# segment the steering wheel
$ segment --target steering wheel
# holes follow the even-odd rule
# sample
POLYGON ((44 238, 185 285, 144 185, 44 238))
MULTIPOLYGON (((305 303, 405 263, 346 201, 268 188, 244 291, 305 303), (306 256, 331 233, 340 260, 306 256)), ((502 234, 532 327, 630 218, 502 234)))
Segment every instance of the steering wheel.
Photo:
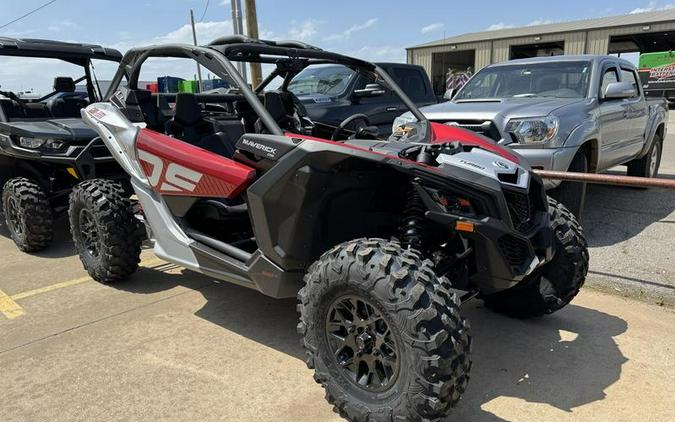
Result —
POLYGON ((336 141, 338 136, 346 127, 346 126, 354 121, 359 119, 363 120, 366 126, 370 126, 370 122, 367 115, 360 113, 352 115, 342 121, 336 128, 332 134, 331 139, 332 141, 336 141))

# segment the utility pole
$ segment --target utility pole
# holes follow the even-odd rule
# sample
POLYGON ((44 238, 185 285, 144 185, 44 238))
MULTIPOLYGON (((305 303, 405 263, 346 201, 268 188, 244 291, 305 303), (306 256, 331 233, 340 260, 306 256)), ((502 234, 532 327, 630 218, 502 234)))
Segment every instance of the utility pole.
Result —
MULTIPOLYGON (((251 38, 259 38, 256 7, 255 0, 245 0, 245 9, 247 24, 247 35, 251 38)), ((262 78, 261 63, 250 63, 251 69, 251 80, 253 87, 256 87, 262 83, 262 78)))
MULTIPOLYGON (((192 30, 193 38, 193 42, 195 46, 198 46, 197 38, 196 33, 193 10, 191 8, 190 11, 190 18, 192 30)), ((198 84, 199 92, 203 91, 202 90, 202 78, 201 71, 199 63, 197 63, 197 72, 198 84)))
MULTIPOLYGON (((234 34, 237 35, 243 35, 243 27, 241 9, 241 0, 231 0, 232 17, 234 34)), ((244 80, 247 81, 247 75, 245 63, 241 62, 237 62, 237 67, 239 72, 244 80)))

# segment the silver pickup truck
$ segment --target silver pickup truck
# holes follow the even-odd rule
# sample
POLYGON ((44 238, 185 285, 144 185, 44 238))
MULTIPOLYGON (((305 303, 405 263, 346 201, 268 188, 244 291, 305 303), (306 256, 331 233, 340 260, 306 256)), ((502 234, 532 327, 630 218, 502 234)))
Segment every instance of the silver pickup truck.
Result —
MULTIPOLYGON (((645 99, 635 66, 629 62, 612 56, 595 56, 585 55, 546 57, 516 60, 489 66, 476 73, 449 101, 420 109, 430 120, 473 130, 511 147, 527 159, 533 168, 582 172, 598 172, 620 164, 627 164, 629 176, 655 177, 658 171, 663 143, 667 129, 668 111, 666 99, 645 99)), ((583 207, 585 188, 584 184, 547 182, 550 193, 579 215, 583 207)), ((404 114, 394 121, 394 128, 413 120, 412 115, 404 114)))

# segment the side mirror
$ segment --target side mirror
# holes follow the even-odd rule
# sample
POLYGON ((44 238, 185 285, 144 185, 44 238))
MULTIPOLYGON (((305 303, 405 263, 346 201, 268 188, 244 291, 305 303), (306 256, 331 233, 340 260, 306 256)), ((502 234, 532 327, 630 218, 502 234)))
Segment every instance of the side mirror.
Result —
POLYGON ((381 85, 377 83, 369 83, 363 89, 355 90, 353 94, 357 97, 374 97, 384 95, 386 92, 385 88, 381 85))
POLYGON ((627 82, 615 82, 607 85, 603 94, 603 99, 607 100, 616 99, 622 99, 634 97, 637 95, 637 91, 633 83, 627 82))
POLYGON ((448 101, 452 100, 452 99, 457 92, 457 89, 453 88, 449 88, 451 89, 446 90, 443 96, 444 101, 448 101))

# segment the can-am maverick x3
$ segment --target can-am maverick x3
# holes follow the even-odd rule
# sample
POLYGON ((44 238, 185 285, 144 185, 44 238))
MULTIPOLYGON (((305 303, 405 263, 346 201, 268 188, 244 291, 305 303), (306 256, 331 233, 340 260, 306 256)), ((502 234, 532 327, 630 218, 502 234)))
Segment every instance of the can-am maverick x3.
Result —
POLYGON ((371 63, 325 51, 299 42, 276 42, 225 36, 204 47, 171 44, 130 50, 122 60, 108 103, 93 104, 83 111, 83 118, 95 129, 130 176, 140 206, 120 195, 120 188, 110 181, 93 180, 82 183, 71 195, 70 218, 74 239, 85 267, 96 281, 116 282, 137 269, 141 242, 136 225, 143 221, 158 257, 215 278, 251 288, 276 298, 298 296, 299 329, 306 352, 306 362, 327 392, 327 398, 341 415, 354 421, 441 420, 464 394, 471 366, 469 326, 459 311, 461 302, 479 295, 491 309, 524 318, 554 312, 569 303, 584 282, 588 263, 586 243, 579 223, 563 206, 546 197, 542 182, 517 155, 482 136, 454 127, 428 122, 387 74, 371 63), (342 64, 353 68, 364 83, 352 101, 366 101, 374 90, 386 90, 399 96, 419 121, 397 129, 390 139, 380 140, 364 115, 353 115, 332 130, 331 140, 317 137, 327 126, 306 119, 301 103, 285 89, 290 79, 304 68, 328 63, 342 64), (189 57, 222 78, 228 78, 240 91, 226 94, 154 94, 137 88, 138 75, 148 57, 189 57), (236 71, 232 61, 261 62, 275 66, 269 77, 253 91, 236 71), (279 90, 266 89, 276 77, 282 79, 279 90), (457 288, 466 292, 460 299, 454 292, 457 288))

